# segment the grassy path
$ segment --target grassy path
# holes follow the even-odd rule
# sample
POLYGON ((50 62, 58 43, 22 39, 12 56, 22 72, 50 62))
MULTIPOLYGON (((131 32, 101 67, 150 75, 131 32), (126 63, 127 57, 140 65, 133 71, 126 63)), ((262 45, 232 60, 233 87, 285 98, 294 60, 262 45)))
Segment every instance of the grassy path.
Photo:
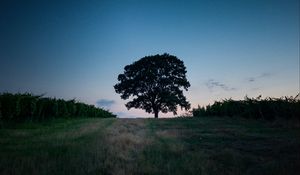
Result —
POLYGON ((187 118, 165 119, 91 119, 56 120, 35 124, 26 123, 0 129, 0 174, 109 174, 113 175, 144 174, 168 174, 172 175, 181 174, 298 174, 300 170, 300 128, 278 128, 256 121, 226 118, 187 118))
POLYGON ((110 170, 105 173, 109 174, 116 175, 114 174, 120 175, 137 174, 141 168, 138 160, 145 146, 150 144, 150 140, 147 138, 147 134, 148 130, 146 126, 146 120, 142 119, 119 119, 113 123, 113 124, 107 131, 106 143, 109 145, 108 150, 108 155, 106 161, 106 166, 110 170))

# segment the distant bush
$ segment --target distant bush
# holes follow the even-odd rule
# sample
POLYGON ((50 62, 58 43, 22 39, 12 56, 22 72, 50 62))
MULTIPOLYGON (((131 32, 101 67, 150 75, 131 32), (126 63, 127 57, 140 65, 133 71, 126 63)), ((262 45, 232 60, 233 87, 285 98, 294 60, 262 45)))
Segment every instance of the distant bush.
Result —
POLYGON ((65 101, 64 99, 49 98, 33 95, 28 93, 22 94, 18 93, 16 94, 6 93, 2 93, 0 96, 0 120, 24 121, 25 120, 36 120, 38 121, 51 118, 72 117, 97 117, 101 118, 116 117, 115 115, 110 112, 100 108, 96 108, 94 105, 90 105, 78 102, 74 100, 65 101))
POLYGON ((273 120, 277 118, 281 118, 286 119, 295 118, 300 120, 300 101, 292 97, 273 98, 269 98, 261 99, 261 96, 254 98, 249 98, 246 96, 244 100, 238 100, 226 99, 221 101, 217 101, 213 104, 205 107, 198 106, 198 108, 193 109, 192 112, 194 117, 205 116, 225 116, 236 117, 234 116, 240 117, 258 119, 273 120))

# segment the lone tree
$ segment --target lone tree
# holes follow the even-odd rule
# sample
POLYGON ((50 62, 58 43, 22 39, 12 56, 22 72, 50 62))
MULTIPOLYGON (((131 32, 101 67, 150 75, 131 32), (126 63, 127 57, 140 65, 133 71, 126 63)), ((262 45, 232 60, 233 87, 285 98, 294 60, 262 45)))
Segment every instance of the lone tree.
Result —
POLYGON ((144 57, 130 65, 125 66, 124 73, 118 76, 118 83, 114 87, 117 93, 121 94, 121 98, 125 100, 130 98, 132 96, 132 101, 130 101, 125 105, 129 111, 130 108, 140 108, 149 113, 154 113, 155 118, 158 118, 158 114, 160 111, 164 113, 173 112, 175 116, 177 113, 177 105, 186 110, 190 109, 190 105, 183 93, 183 89, 187 91, 190 84, 186 78, 186 68, 183 62, 176 57, 165 53, 166 54, 149 56, 144 57))

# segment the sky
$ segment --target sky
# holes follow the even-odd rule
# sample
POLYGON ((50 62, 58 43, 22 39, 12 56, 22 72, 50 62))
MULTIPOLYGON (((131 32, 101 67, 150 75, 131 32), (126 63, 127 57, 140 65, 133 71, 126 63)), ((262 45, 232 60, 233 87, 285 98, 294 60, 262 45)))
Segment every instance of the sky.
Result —
MULTIPOLYGON (((299 0, 199 0, 195 1, 163 0, 73 0, 68 1, 44 0, 29 1, 3 0, 0 3, 0 92, 28 92, 57 98, 72 99, 102 107, 111 111, 121 117, 152 117, 152 114, 148 114, 141 110, 132 109, 128 111, 124 105, 127 101, 121 100, 120 95, 115 92, 113 87, 117 82, 117 75, 124 72, 124 67, 145 56, 150 55, 168 53, 176 56, 183 61, 187 69, 187 78, 192 86, 184 93, 192 106, 212 104, 216 100, 221 100, 226 98, 243 99, 246 95, 253 98, 258 96, 269 97, 294 96, 299 93, 299 0)), ((173 117, 171 113, 162 117, 173 117)))

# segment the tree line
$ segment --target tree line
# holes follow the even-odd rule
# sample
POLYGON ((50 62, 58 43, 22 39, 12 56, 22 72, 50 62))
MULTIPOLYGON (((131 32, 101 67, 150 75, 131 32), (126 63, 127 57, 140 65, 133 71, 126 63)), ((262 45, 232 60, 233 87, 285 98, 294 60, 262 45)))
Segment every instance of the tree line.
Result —
POLYGON ((295 98, 291 97, 273 98, 268 98, 262 99, 261 96, 254 98, 250 98, 246 96, 243 100, 239 100, 227 99, 220 101, 215 101, 212 105, 208 105, 205 107, 198 106, 198 108, 193 109, 192 112, 194 117, 207 116, 225 116, 236 117, 234 116, 240 117, 258 119, 273 120, 277 118, 289 119, 293 118, 300 119, 300 101, 295 98))
POLYGON ((36 121, 40 121, 51 118, 74 117, 97 117, 101 118, 116 117, 115 115, 108 111, 100 108, 95 107, 94 105, 90 105, 72 100, 67 100, 45 97, 42 95, 35 95, 28 93, 19 93, 15 94, 9 93, 0 93, 0 120, 22 121, 27 120, 36 121))

